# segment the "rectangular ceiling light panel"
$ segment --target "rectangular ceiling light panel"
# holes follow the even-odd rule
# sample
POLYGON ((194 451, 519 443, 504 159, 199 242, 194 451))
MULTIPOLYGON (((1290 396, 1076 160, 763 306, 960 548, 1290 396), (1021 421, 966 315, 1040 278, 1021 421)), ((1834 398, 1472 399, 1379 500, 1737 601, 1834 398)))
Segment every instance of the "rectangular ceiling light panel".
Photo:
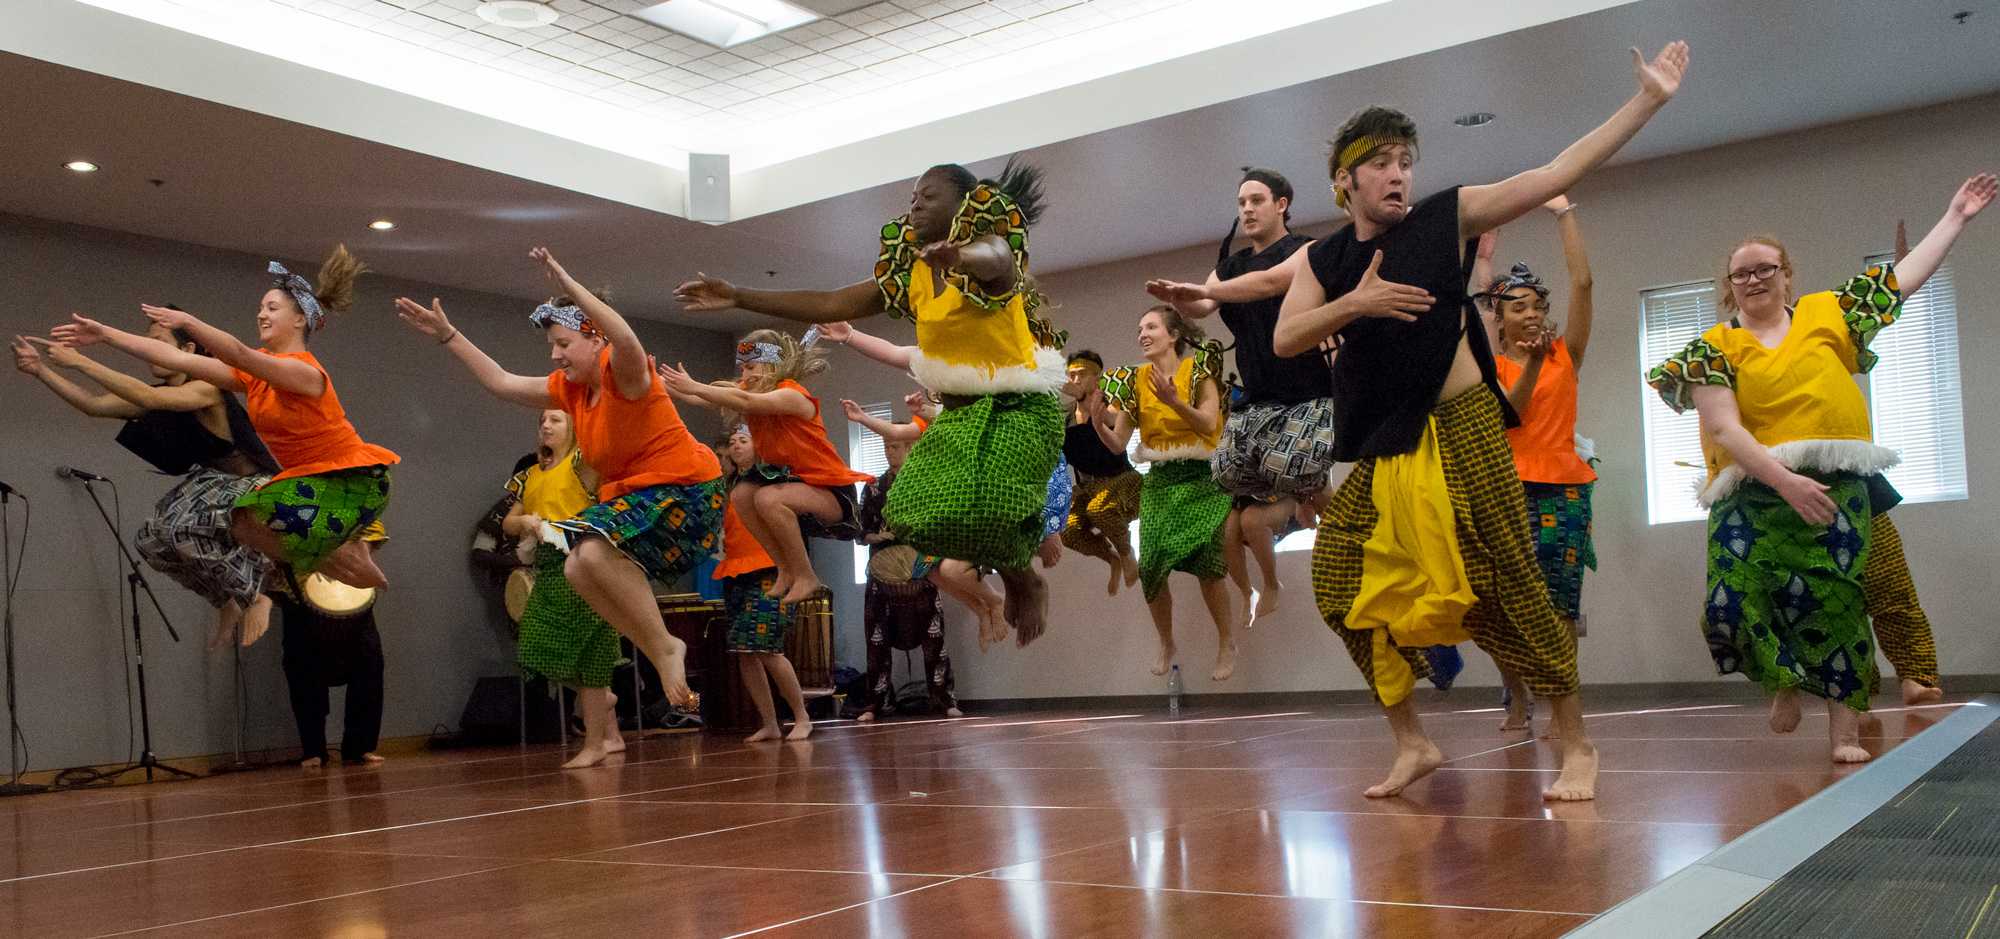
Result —
POLYGON ((636 11, 631 15, 720 48, 727 48, 820 19, 818 14, 781 0, 669 0, 636 11))

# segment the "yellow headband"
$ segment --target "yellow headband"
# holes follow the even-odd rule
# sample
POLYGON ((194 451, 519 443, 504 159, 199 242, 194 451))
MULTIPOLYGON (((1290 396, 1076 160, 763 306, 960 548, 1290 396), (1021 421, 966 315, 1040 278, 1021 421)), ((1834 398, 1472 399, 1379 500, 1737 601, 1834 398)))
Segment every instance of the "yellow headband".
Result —
MULTIPOLYGON (((1354 166, 1368 158, 1379 148, 1393 144, 1409 145, 1410 141, 1404 138, 1380 138, 1372 136, 1363 136, 1353 141, 1340 151, 1336 164, 1338 168, 1347 170, 1351 173, 1354 166)), ((1348 202, 1348 195, 1336 187, 1335 196, 1338 207, 1345 209, 1348 202)))

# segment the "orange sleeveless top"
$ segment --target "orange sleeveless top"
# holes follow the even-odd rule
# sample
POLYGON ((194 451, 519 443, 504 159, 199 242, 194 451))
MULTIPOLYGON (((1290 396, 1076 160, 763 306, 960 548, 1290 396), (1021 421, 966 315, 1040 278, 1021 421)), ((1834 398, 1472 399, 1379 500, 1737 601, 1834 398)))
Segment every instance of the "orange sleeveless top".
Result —
MULTIPOLYGON (((1506 431, 1519 476, 1524 482, 1570 484, 1591 483, 1598 478, 1589 465, 1576 454, 1574 437, 1578 408, 1578 374, 1563 339, 1555 339, 1546 353, 1527 410, 1520 415, 1521 426, 1506 431)), ((1496 375, 1503 389, 1511 389, 1524 370, 1505 355, 1495 355, 1496 375)))
POLYGON ((399 456, 390 450, 364 442, 347 417, 328 374, 312 353, 305 351, 282 353, 259 350, 263 354, 306 362, 320 373, 325 383, 323 392, 316 398, 284 391, 240 368, 232 371, 245 390, 245 406, 255 430, 282 469, 272 481, 401 462, 399 456))
POLYGON ((602 480, 598 495, 600 502, 655 485, 691 485, 717 479, 722 473, 715 453, 699 443, 687 429, 657 373, 649 374, 650 384, 643 397, 629 401, 618 394, 608 347, 600 355, 598 363, 601 385, 593 403, 589 386, 568 381, 559 369, 548 377, 548 394, 552 401, 570 416, 579 446, 589 464, 599 472, 602 480))
POLYGON ((874 477, 850 469, 834 449, 827 436, 821 415, 819 401, 796 381, 786 379, 779 384, 778 390, 789 389, 804 395, 814 406, 810 420, 785 415, 763 414, 744 414, 743 419, 751 433, 759 462, 776 466, 786 466, 801 480, 811 485, 825 487, 838 487, 874 481, 874 477))
POLYGON ((775 562, 743 523, 733 504, 726 504, 724 523, 723 559, 711 576, 720 579, 737 576, 775 567, 775 562))

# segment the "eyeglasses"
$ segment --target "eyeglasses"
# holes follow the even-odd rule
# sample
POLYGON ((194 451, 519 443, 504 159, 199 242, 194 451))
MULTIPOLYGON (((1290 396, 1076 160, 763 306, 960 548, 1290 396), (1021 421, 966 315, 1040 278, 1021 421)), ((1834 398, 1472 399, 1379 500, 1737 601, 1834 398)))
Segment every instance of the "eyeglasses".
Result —
POLYGON ((1727 276, 1730 283, 1741 286, 1749 283, 1753 280, 1760 281, 1768 280, 1782 269, 1779 265, 1768 263, 1763 263, 1752 268, 1733 271, 1727 276))

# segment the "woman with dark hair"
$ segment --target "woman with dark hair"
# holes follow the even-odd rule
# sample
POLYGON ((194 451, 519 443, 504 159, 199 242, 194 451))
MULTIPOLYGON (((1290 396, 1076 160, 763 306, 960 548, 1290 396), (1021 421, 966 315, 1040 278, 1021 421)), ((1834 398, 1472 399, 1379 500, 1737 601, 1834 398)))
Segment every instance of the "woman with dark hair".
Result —
MULTIPOLYGON (((556 370, 544 378, 509 373, 451 324, 436 299, 428 307, 406 297, 396 300, 398 314, 409 327, 448 348, 487 391, 503 401, 539 410, 557 408, 569 415, 583 453, 602 478, 595 503, 570 520, 553 523, 566 542, 565 578, 595 612, 642 651, 661 675, 668 701, 686 708, 696 700, 686 681, 686 644, 668 632, 648 578, 672 582, 717 548, 723 522, 724 495, 718 458, 688 432, 636 332, 616 310, 576 282, 545 247, 529 252, 562 295, 537 307, 528 320, 544 331, 556 370)), ((609 690, 585 689, 578 699, 586 721, 584 749, 565 766, 582 767, 604 761, 610 709, 609 690)))
MULTIPOLYGON (((266 482, 279 468, 251 426, 247 412, 235 396, 212 383, 160 365, 151 367, 156 383, 151 385, 98 363, 72 347, 33 337, 15 336, 12 344, 17 369, 38 379, 64 401, 83 414, 125 421, 116 441, 163 473, 184 477, 157 502, 153 516, 143 523, 136 539, 137 549, 152 567, 201 597, 218 610, 208 645, 213 649, 235 637, 246 647, 268 630, 273 602, 261 591, 269 564, 257 551, 237 543, 230 533, 231 514, 238 498, 266 482), (91 393, 57 370, 76 371, 105 389, 91 393)), ((194 356, 207 353, 188 333, 151 323, 145 337, 194 356)))
POLYGON ((808 323, 833 323, 886 313, 915 321, 917 342, 910 368, 920 382, 942 396, 943 411, 914 447, 884 510, 889 529, 925 554, 957 559, 999 571, 1019 612, 1018 626, 1026 636, 1039 633, 1046 616, 1047 586, 1029 565, 1042 538, 1046 496, 1062 443, 1063 409, 1055 392, 1062 382, 1061 337, 1036 313, 1045 302, 1028 273, 1028 230, 1040 214, 1043 200, 1039 170, 1011 159, 997 180, 981 181, 961 165, 936 166, 917 179, 909 213, 880 228, 880 253, 872 278, 832 291, 779 291, 742 288, 703 274, 679 287, 676 294, 690 311, 745 309, 808 323))
POLYGON ((1732 316, 1647 373, 1647 381, 1675 411, 1698 410, 1712 465, 1699 501, 1710 509, 1703 631, 1719 673, 1741 672, 1773 695, 1770 724, 1776 733, 1793 732, 1802 718, 1799 691, 1825 699, 1832 762, 1855 764, 1871 757, 1860 744, 1860 716, 1878 683, 1867 612, 1866 574, 1873 551, 1876 518, 1891 499, 1879 476, 1901 458, 1874 442, 1868 407, 1851 375, 1868 371, 1878 358, 1867 348, 1877 332, 1898 320, 1903 300, 1933 275, 1967 224, 1992 202, 2000 185, 1991 173, 1971 177, 1954 193, 1942 218, 1899 266, 1874 265, 1835 288, 1793 299, 1791 260, 1782 243, 1768 235, 1745 238, 1727 254, 1720 307, 1732 316))
POLYGON ((102 342, 152 364, 200 378, 221 389, 245 392, 250 420, 282 469, 268 482, 241 495, 232 514, 233 539, 287 565, 296 579, 317 572, 355 587, 384 588, 388 581, 373 559, 373 546, 381 543, 379 522, 389 500, 390 466, 400 461, 396 453, 363 441, 348 418, 326 370, 306 347, 312 335, 326 325, 329 315, 351 307, 355 281, 367 268, 340 244, 323 263, 314 284, 274 261, 266 269, 274 278, 263 296, 255 319, 261 348, 253 349, 230 334, 178 309, 145 305, 141 309, 154 324, 188 334, 215 357, 197 355, 165 342, 111 328, 80 315, 54 330, 55 338, 73 346, 102 342))
POLYGON ((1212 479, 1209 463, 1222 429, 1222 355, 1219 343, 1204 343, 1201 331, 1181 318, 1172 306, 1160 305, 1140 317, 1138 343, 1146 363, 1109 370, 1103 379, 1104 398, 1114 410, 1099 409, 1092 422, 1106 445, 1122 453, 1135 430, 1140 436, 1140 459, 1151 463, 1142 488, 1139 545, 1140 586, 1162 645, 1152 673, 1163 676, 1174 666, 1173 605, 1167 581, 1174 570, 1194 574, 1218 633, 1218 653, 1210 678, 1223 682, 1233 675, 1236 651, 1230 602, 1224 578, 1228 572, 1222 539, 1232 500, 1212 479))

